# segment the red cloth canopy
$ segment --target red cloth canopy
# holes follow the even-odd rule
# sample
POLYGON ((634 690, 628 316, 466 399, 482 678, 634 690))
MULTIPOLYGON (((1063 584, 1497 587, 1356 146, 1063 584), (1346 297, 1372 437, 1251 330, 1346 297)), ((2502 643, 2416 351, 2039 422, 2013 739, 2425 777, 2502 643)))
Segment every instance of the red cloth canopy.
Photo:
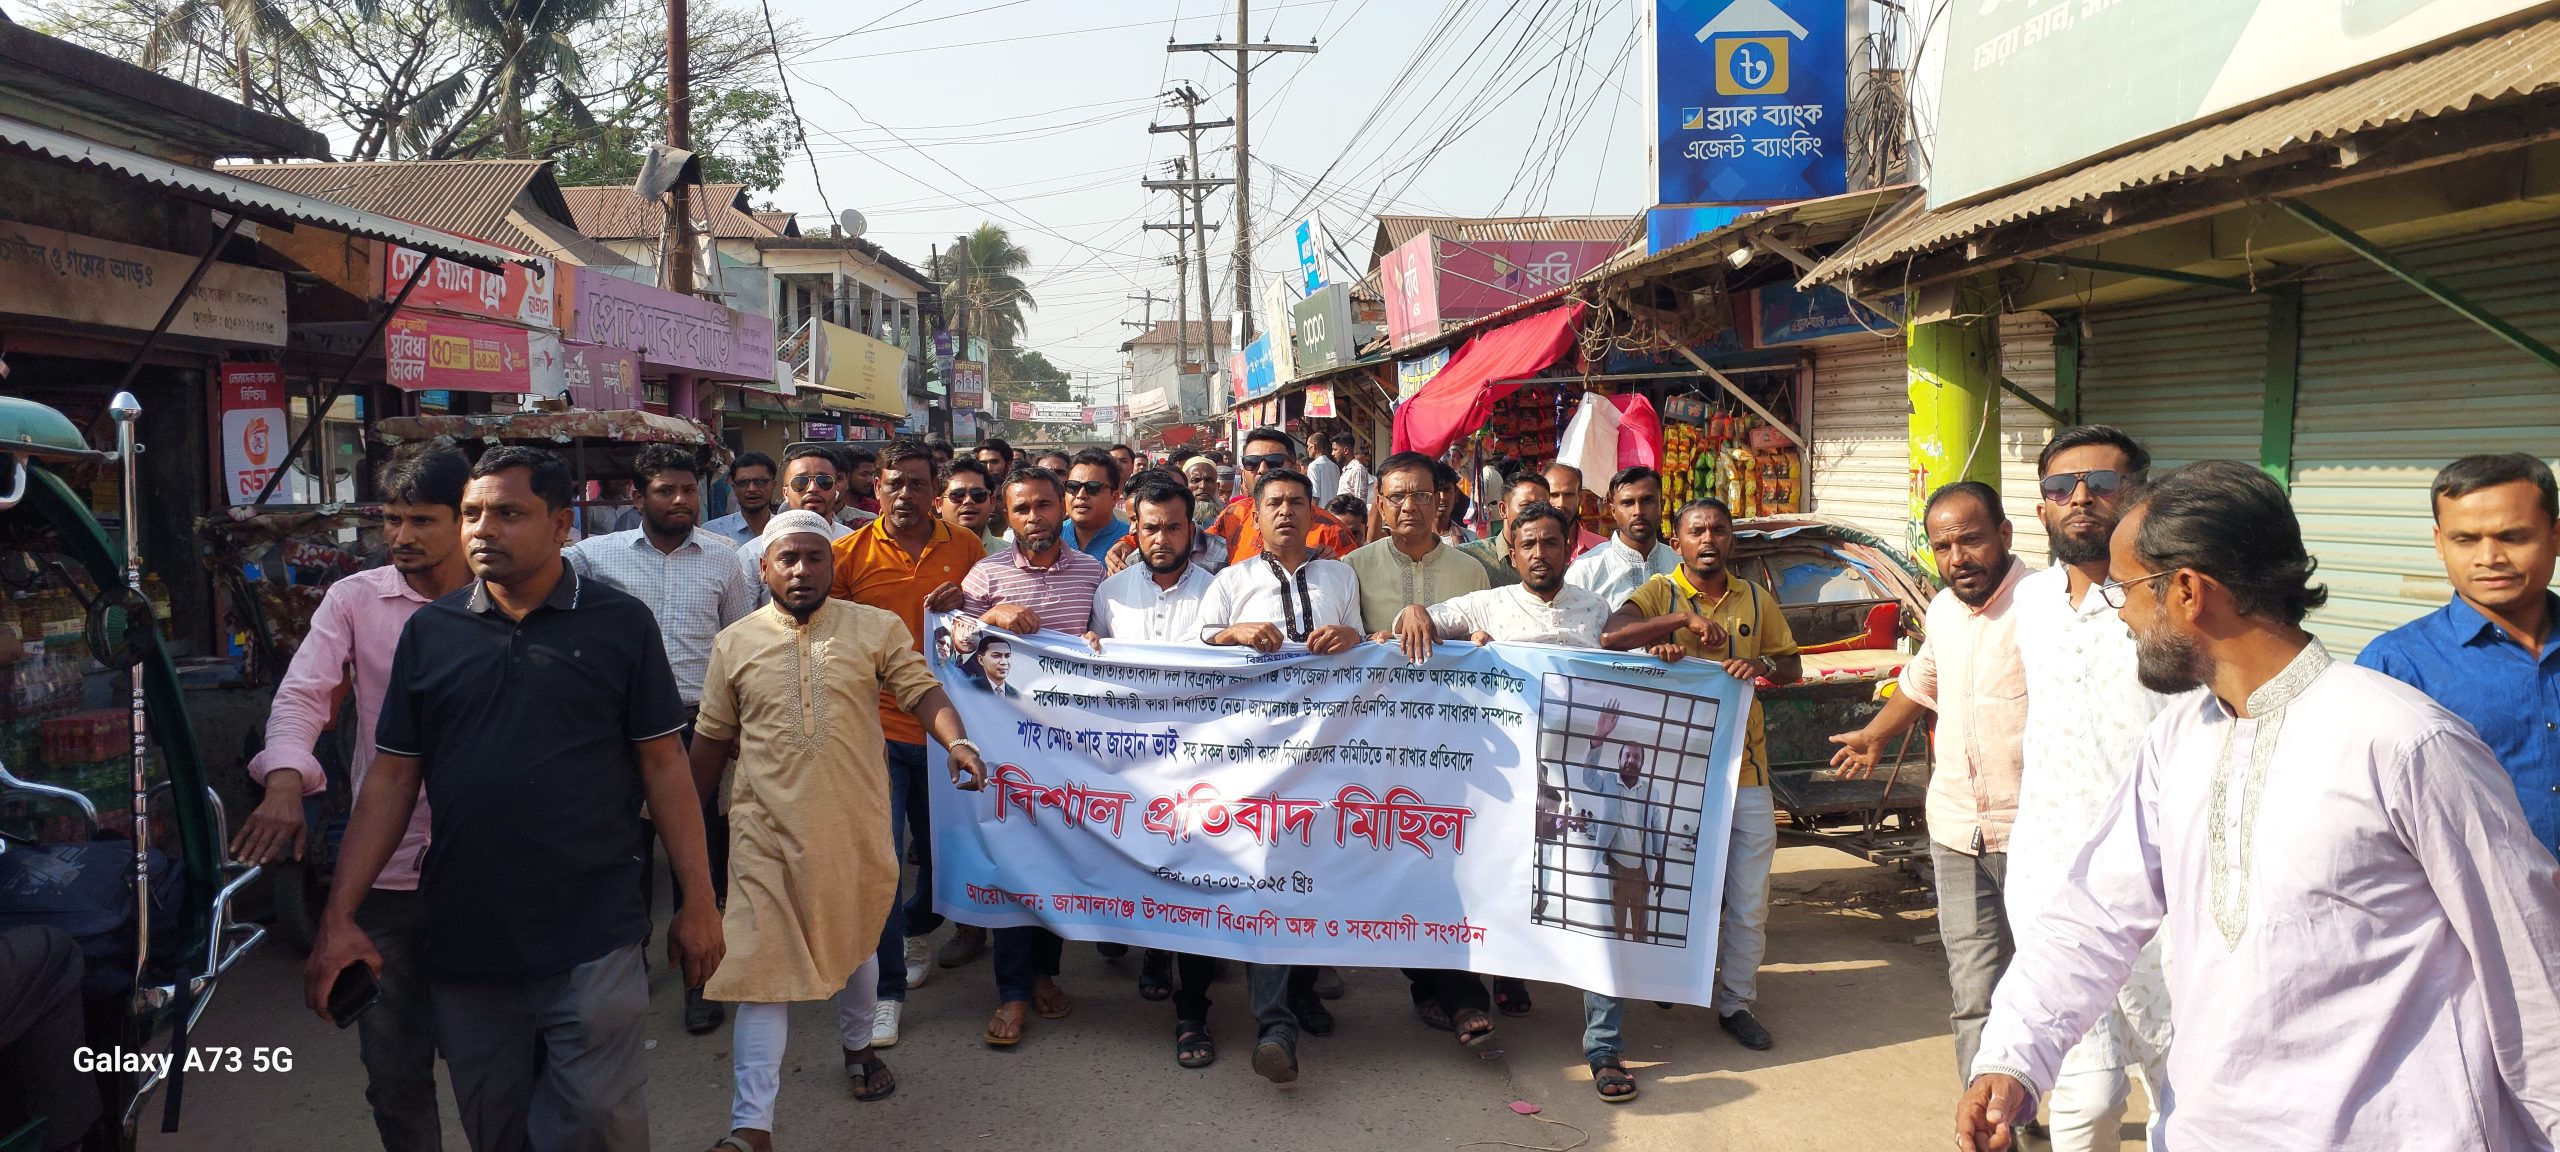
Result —
POLYGON ((1492 406, 1524 385, 1524 378, 1550 366, 1571 349, 1588 306, 1575 300, 1475 336, 1416 394, 1396 407, 1392 443, 1395 451, 1416 451, 1435 457, 1487 422, 1492 406))

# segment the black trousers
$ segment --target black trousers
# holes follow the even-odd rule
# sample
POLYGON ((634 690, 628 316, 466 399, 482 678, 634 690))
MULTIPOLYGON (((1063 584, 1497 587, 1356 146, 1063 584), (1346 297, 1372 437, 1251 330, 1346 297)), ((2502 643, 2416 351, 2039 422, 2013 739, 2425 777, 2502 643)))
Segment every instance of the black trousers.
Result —
POLYGON ((74 1069, 73 1053, 86 1043, 81 989, 83 966, 78 944, 67 932, 51 926, 27 926, 0 931, 0 1135, 10 1134, 41 1116, 45 1123, 33 1147, 47 1152, 76 1147, 100 1114, 101 1098, 97 1076, 74 1069))
POLYGON ((1176 973, 1175 991, 1172 1000, 1177 1021, 1205 1022, 1211 1004, 1209 989, 1214 980, 1216 961, 1209 957, 1185 953, 1174 953, 1174 962, 1176 973))
POLYGON ((1490 1010, 1491 996, 1481 976, 1466 971, 1414 969, 1403 969, 1410 982, 1413 1002, 1417 1004, 1434 1003, 1452 1017, 1464 1009, 1490 1010))

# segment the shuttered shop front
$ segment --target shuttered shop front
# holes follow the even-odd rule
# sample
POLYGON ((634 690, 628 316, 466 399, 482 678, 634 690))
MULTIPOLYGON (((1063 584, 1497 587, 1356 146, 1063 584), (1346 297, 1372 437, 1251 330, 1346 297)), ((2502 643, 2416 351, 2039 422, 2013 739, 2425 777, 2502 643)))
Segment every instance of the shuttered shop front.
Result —
MULTIPOLYGON (((2295 421, 2293 501, 2331 599, 2310 626, 2340 656, 2360 650, 2373 636, 2443 605, 2452 593, 2432 545, 2429 485, 2442 465, 2471 453, 2519 451, 2560 460, 2560 373, 2377 268, 2362 263, 2327 267, 2305 290, 2299 386, 2295 421)), ((2546 344, 2560 344, 2560 228, 2541 226, 2397 252, 2393 256, 2546 344)))
MULTIPOLYGON (((2013 551, 2034 566, 2042 567, 2049 561, 2049 544, 2037 510, 2039 499, 2035 462, 2055 429, 2050 417, 2005 389, 2001 393, 2001 469, 1999 489, 2014 533, 2013 551)), ((2053 399, 2055 380, 2054 321, 2042 312, 2003 314, 1999 327, 2000 359, 2004 378, 2049 404, 2053 399)))
POLYGON ((2268 304, 2261 296, 2194 292, 2132 306, 2085 312, 2080 353, 2080 415, 2085 422, 2118 426, 2145 444, 2158 471, 2202 459, 2259 460, 2268 304))
POLYGON ((1810 483, 1814 513, 1847 521, 1899 547, 1909 547, 1909 413, 1904 342, 1898 338, 1849 337, 1815 347, 1810 483))

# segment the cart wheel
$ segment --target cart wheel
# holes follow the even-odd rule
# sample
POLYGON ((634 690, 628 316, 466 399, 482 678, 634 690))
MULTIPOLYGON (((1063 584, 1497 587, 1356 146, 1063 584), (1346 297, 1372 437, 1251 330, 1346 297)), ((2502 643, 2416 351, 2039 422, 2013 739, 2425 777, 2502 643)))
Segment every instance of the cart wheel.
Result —
POLYGON ((315 941, 317 919, 327 900, 327 870, 307 858, 303 860, 279 860, 265 866, 271 879, 277 932, 299 955, 308 955, 315 941))

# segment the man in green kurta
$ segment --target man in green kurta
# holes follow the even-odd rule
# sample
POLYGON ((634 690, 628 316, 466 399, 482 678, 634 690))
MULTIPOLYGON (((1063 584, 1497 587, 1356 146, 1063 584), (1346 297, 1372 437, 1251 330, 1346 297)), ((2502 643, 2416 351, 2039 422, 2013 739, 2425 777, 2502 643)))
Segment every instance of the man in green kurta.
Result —
POLYGON ((899 888, 879 701, 884 690, 947 747, 955 784, 967 791, 982 786, 984 764, 899 617, 885 610, 827 598, 835 569, 826 524, 816 513, 794 510, 776 514, 767 525, 760 568, 772 601, 719 634, 709 659, 690 762, 699 788, 710 793, 732 754, 730 888, 722 925, 730 943, 728 958, 704 992, 711 999, 735 1003, 733 1128, 714 1147, 768 1152, 790 1003, 832 999, 837 1006, 846 1066, 857 1101, 885 1099, 896 1083, 870 1047, 878 938, 899 888))

